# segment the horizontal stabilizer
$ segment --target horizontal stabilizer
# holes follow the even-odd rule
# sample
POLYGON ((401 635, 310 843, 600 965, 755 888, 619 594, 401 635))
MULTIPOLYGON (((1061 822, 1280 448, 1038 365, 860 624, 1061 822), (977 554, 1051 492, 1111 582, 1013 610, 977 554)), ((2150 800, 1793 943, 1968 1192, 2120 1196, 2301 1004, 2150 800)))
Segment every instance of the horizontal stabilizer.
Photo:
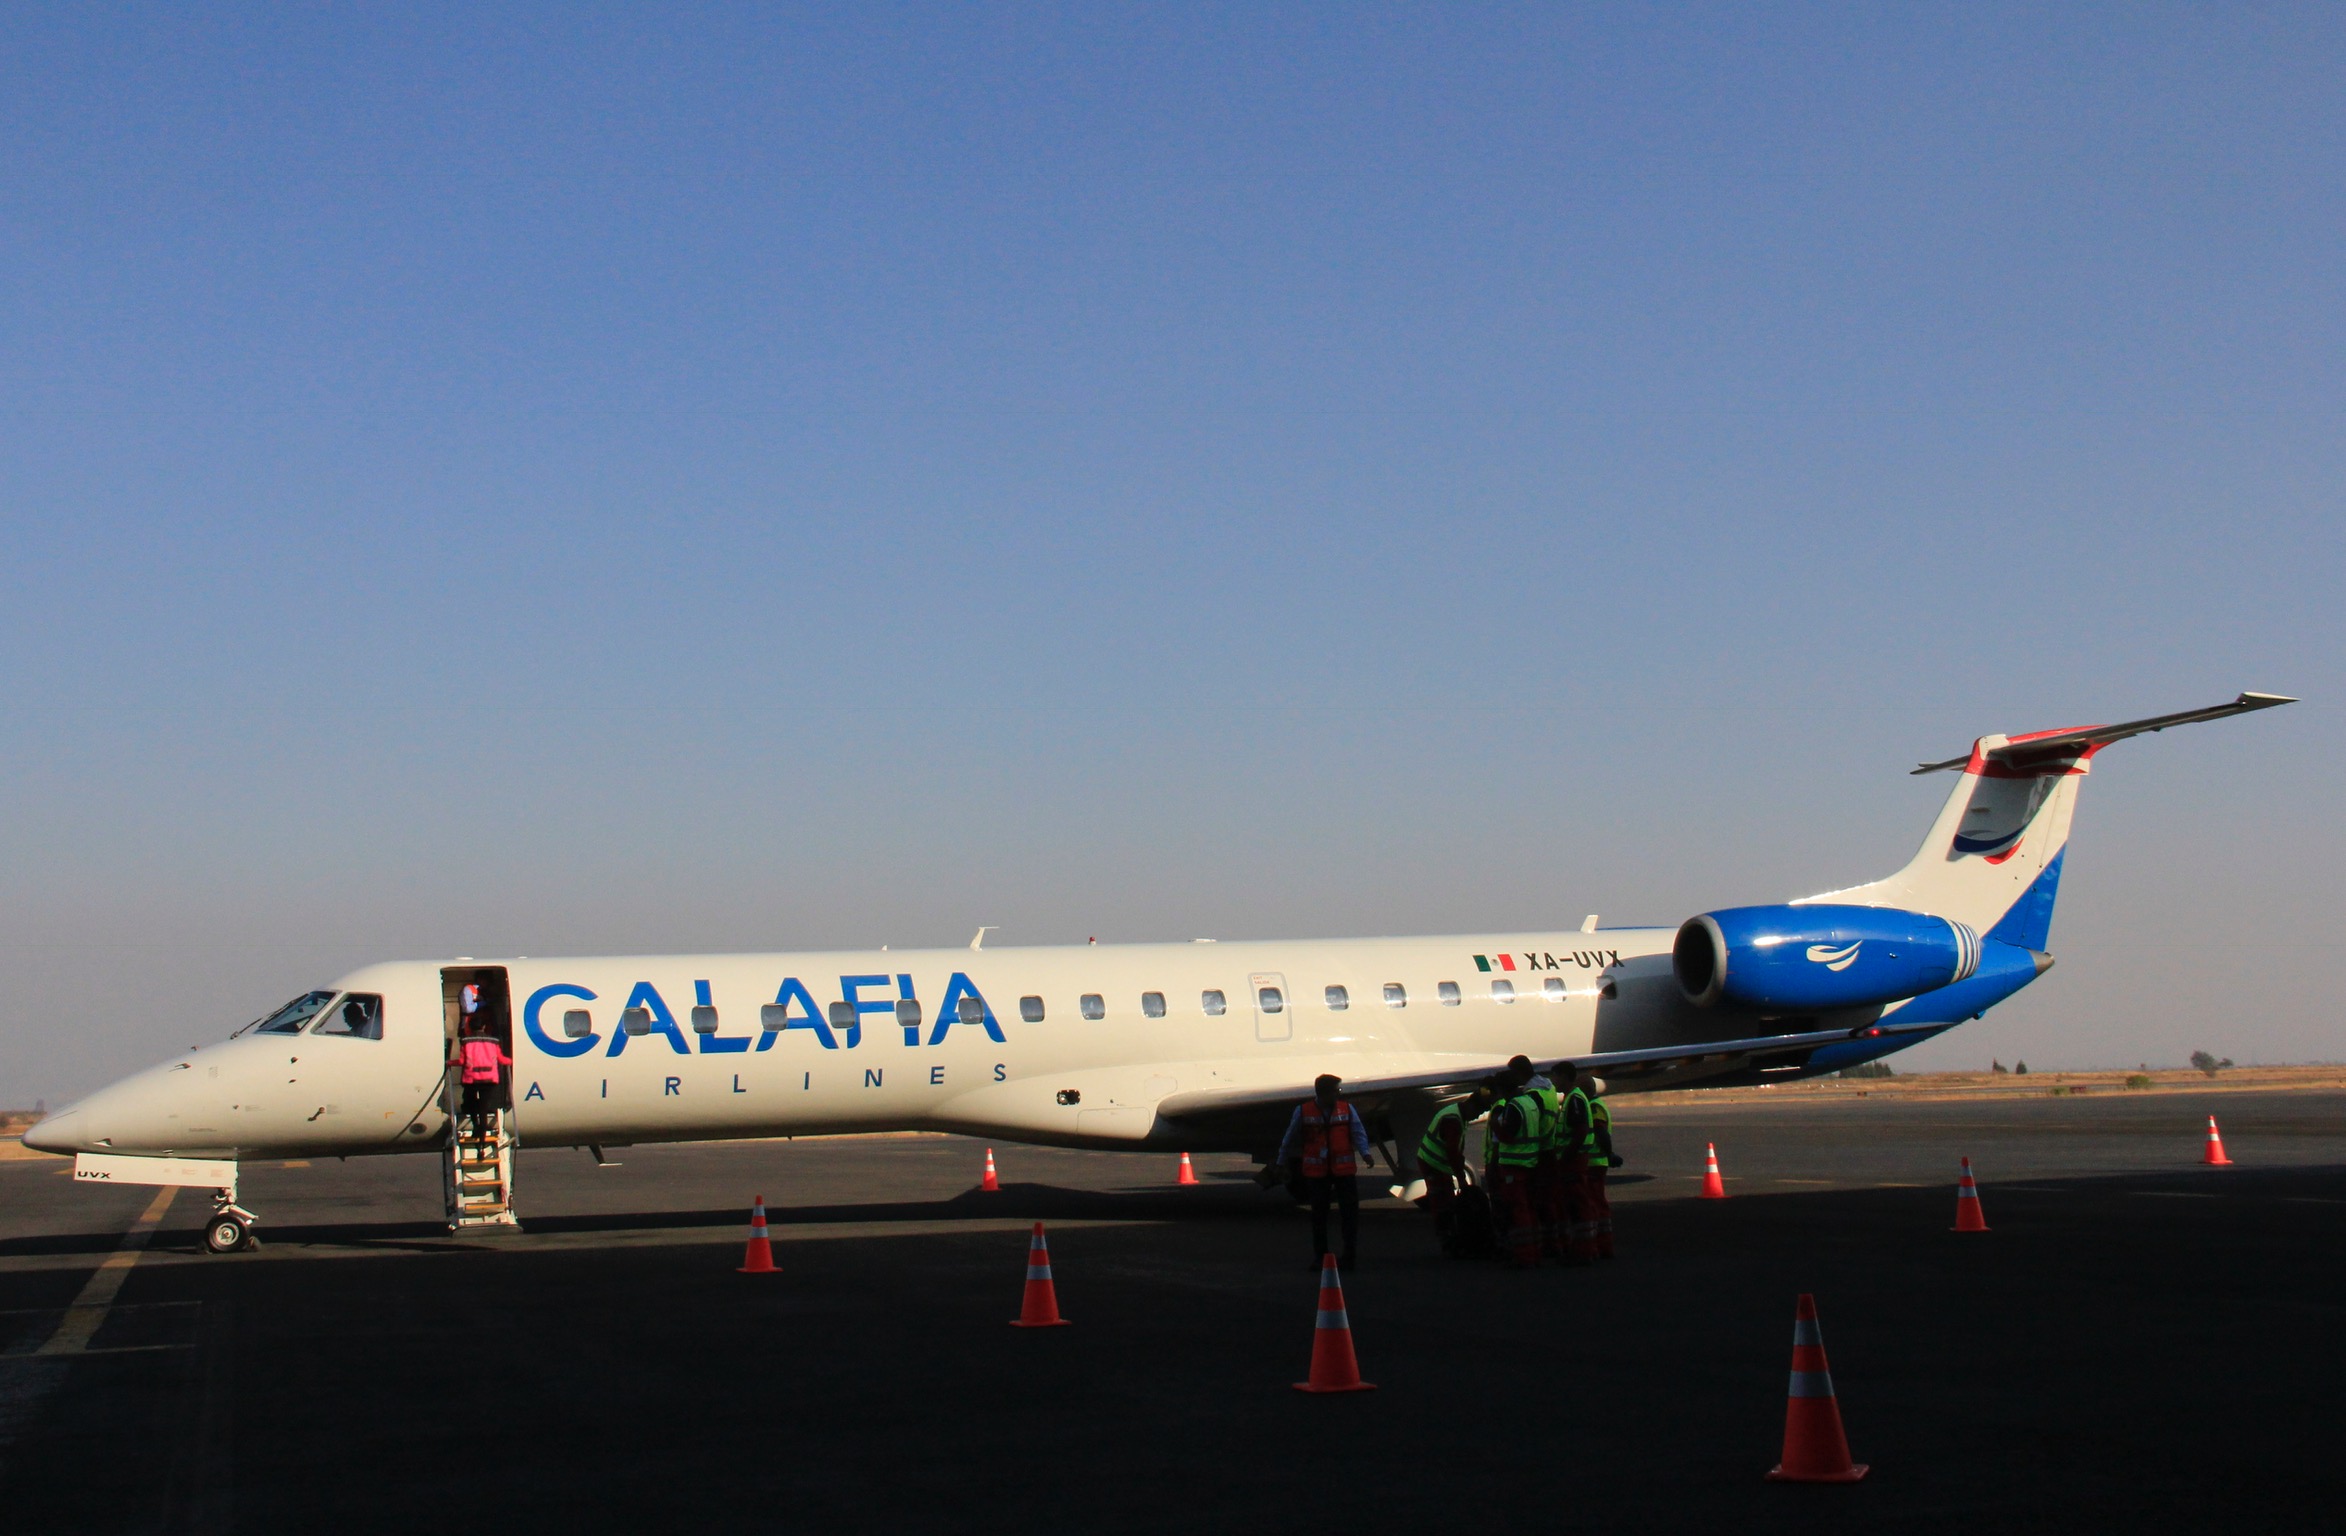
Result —
POLYGON ((2096 749, 2129 737, 2161 731, 2174 726, 2225 718, 2298 701, 2293 697, 2245 691, 2230 703, 2118 724, 2049 731, 2008 739, 2004 744, 1940 762, 1919 765, 1914 775, 1965 768, 1977 756, 2013 767, 2025 767, 2037 761, 2077 756, 2080 748, 2096 749))

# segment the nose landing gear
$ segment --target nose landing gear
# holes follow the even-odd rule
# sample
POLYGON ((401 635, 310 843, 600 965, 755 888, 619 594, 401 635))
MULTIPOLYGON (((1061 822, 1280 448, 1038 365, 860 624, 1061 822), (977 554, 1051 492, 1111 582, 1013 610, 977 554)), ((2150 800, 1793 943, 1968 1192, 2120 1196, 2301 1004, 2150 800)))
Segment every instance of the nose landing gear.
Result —
POLYGON ((251 1213, 235 1204, 231 1193, 222 1190, 216 1197, 215 1209, 205 1231, 205 1246, 212 1253, 219 1254, 259 1248, 259 1241, 251 1232, 258 1219, 251 1213))

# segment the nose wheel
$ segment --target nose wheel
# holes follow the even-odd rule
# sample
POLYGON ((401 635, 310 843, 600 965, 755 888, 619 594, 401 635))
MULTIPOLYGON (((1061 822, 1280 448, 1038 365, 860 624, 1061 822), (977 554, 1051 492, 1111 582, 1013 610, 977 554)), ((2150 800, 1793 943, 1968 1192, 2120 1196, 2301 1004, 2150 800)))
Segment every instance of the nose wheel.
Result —
POLYGON ((252 1228, 258 1218, 232 1203, 223 1203, 214 1213, 206 1229, 205 1246, 211 1253, 222 1254, 259 1247, 259 1242, 252 1234, 252 1228))

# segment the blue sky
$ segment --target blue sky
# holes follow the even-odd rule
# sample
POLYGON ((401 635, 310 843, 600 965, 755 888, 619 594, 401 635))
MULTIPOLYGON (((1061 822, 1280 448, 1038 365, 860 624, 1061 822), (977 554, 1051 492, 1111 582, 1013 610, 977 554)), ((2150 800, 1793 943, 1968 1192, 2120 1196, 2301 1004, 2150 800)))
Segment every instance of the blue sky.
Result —
POLYGON ((244 1019, 363 960, 404 956, 937 942, 1320 935, 1656 921, 1849 883, 1903 863, 1944 790, 1903 772, 1974 737, 2190 707, 2254 687, 2306 695, 2293 710, 2114 748, 2085 794, 2047 982, 1901 1065, 2341 1057, 2327 952, 2346 890, 2336 793, 2346 539, 2346 14, 2330 7, 121 8, 25 5, 0 22, 0 1099, 60 1098, 244 1019))

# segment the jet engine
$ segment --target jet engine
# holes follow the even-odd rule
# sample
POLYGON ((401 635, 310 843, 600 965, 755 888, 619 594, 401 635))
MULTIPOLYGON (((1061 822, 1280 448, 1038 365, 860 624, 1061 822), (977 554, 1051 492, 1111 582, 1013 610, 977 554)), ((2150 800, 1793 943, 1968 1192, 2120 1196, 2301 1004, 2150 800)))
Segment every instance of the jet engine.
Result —
POLYGON ((1724 1003, 1777 1013, 1818 1011, 1882 1004, 1922 994, 1971 976, 1980 964, 1981 940, 1971 928, 1948 919, 1892 908, 1833 905, 1772 905, 1724 909, 1695 917, 1682 924, 1673 947, 1673 972, 1687 999, 1701 1007, 1724 1003))

